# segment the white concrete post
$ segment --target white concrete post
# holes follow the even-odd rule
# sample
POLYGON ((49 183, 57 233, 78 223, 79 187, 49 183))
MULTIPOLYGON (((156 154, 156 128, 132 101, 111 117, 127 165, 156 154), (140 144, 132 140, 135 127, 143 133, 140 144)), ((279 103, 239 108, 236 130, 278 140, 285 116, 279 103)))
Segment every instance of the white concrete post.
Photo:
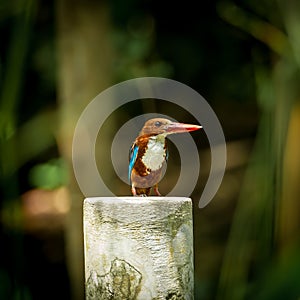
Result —
POLYGON ((120 300, 137 299, 141 300, 178 299, 194 300, 193 291, 194 287, 192 202, 190 198, 173 197, 98 197, 85 199, 84 206, 85 267, 86 287, 86 299, 120 300))

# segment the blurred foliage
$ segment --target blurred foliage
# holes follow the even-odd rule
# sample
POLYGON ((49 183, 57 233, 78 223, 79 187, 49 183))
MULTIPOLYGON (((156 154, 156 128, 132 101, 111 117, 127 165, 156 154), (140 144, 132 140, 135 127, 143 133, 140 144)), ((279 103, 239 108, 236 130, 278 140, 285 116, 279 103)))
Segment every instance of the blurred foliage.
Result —
POLYGON ((27 54, 29 38, 30 33, 35 11, 35 1, 19 1, 19 5, 13 8, 19 8, 16 12, 15 23, 12 28, 11 33, 11 38, 7 53, 5 71, 1 87, 0 126, 0 138, 4 140, 8 139, 14 134, 16 125, 16 110, 18 105, 18 101, 20 97, 21 89, 23 80, 24 62, 27 54))
POLYGON ((153 18, 149 16, 140 16, 129 20, 129 21, 125 30, 120 28, 116 29, 113 33, 113 43, 116 54, 116 59, 114 63, 115 68, 116 80, 121 81, 131 78, 152 76, 169 77, 172 75, 172 66, 165 61, 162 60, 155 49, 155 31, 153 18))
POLYGON ((254 285, 249 287, 248 298, 251 299, 267 300, 292 299, 298 299, 300 292, 299 280, 300 272, 300 267, 299 244, 295 244, 293 248, 288 250, 286 254, 287 257, 278 261, 271 261, 271 264, 264 269, 261 276, 254 285))
MULTIPOLYGON (((270 50, 270 66, 264 65, 259 53, 253 51, 253 63, 256 82, 257 99, 261 114, 255 146, 250 164, 248 168, 234 218, 222 267, 218 295, 218 299, 280 299, 284 297, 288 299, 295 299, 299 297, 299 277, 295 272, 296 268, 289 263, 284 267, 275 260, 278 255, 280 238, 277 231, 281 229, 280 211, 286 200, 283 196, 283 188, 284 180, 283 175, 285 150, 291 112, 300 96, 297 82, 299 81, 299 65, 297 65, 297 53, 292 51, 296 48, 287 26, 285 32, 265 20, 274 18, 274 8, 270 17, 268 10, 264 12, 265 18, 253 17, 243 9, 229 3, 223 4, 221 14, 225 20, 245 31, 264 43, 270 50), (261 281, 260 274, 268 273, 270 265, 273 270, 272 276, 266 277, 261 281), (280 273, 284 270, 289 272, 284 276, 280 273)), ((291 1, 285 7, 283 13, 296 9, 291 1)), ((292 259, 295 265, 299 259, 299 255, 295 255, 292 259)), ((287 244, 294 244, 297 240, 290 239, 287 244)), ((289 254, 282 252, 278 259, 289 254)), ((298 17, 298 24, 294 23, 295 28, 300 25, 298 17)), ((276 12, 280 15, 278 7, 276 12)), ((251 7, 254 12, 256 7, 251 7)), ((292 196, 298 198, 297 194, 292 196)), ((287 20, 283 19, 282 24, 287 20)), ((299 165, 294 167, 299 169, 299 165)))
POLYGON ((46 189, 54 189, 63 186, 67 185, 68 181, 68 170, 67 165, 62 158, 52 160, 47 163, 40 164, 35 166, 30 170, 29 175, 29 180, 32 186, 37 188, 46 189))
MULTIPOLYGON (((299 157, 300 91, 300 1, 268 0, 203 1, 200 10, 194 2, 168 3, 159 1, 111 0, 104 6, 112 21, 107 34, 110 38, 113 60, 110 70, 113 78, 103 81, 113 84, 133 77, 152 76, 170 77, 187 84, 202 94, 211 103, 222 123, 228 143, 228 167, 223 186, 211 205, 202 211, 195 210, 195 251, 196 299, 296 299, 300 298, 299 281, 300 260, 299 249, 300 217, 299 193, 300 167, 299 157), (251 152, 249 160, 240 162, 239 158, 246 156, 251 152)), ((68 183, 72 175, 59 146, 60 109, 62 104, 56 98, 61 79, 56 75, 61 62, 57 58, 56 4, 33 0, 2 1, 0 3, 0 177, 1 181, 0 216, 0 237, 3 254, 0 260, 0 299, 40 299, 45 290, 60 284, 65 290, 61 296, 62 300, 69 297, 64 253, 64 237, 58 228, 54 239, 44 232, 28 233, 23 225, 25 193, 33 188, 56 189, 68 183), (51 241, 52 249, 46 241, 51 241)), ((178 119, 191 118, 186 113, 156 101, 130 104, 118 110, 117 122, 125 122, 128 118, 142 113, 175 111, 178 119)), ((202 187, 201 181, 193 194, 197 200, 202 187)), ((113 187, 118 180, 109 179, 108 185, 113 187)), ((77 40, 77 48, 81 49, 83 41, 77 40)), ((79 86, 74 88, 75 94, 82 92, 79 86)), ((205 142, 197 140, 205 152, 205 142)), ((69 104, 72 108, 77 100, 73 98, 69 104)), ((86 1, 85 6, 93 5, 93 1, 86 1)), ((86 57, 77 63, 84 65, 86 57)), ((48 193, 48 202, 53 195, 48 193)), ((45 299, 53 297, 52 292, 45 299)))

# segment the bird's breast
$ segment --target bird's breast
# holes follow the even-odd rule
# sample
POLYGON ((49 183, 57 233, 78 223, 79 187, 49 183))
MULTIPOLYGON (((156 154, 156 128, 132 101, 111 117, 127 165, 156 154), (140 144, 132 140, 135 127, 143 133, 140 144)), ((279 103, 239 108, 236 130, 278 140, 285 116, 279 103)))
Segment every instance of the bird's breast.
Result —
POLYGON ((156 141, 155 139, 149 139, 149 141, 147 145, 147 149, 146 149, 142 159, 143 164, 149 169, 153 171, 157 170, 161 168, 165 160, 166 155, 165 146, 164 142, 160 141, 156 141))

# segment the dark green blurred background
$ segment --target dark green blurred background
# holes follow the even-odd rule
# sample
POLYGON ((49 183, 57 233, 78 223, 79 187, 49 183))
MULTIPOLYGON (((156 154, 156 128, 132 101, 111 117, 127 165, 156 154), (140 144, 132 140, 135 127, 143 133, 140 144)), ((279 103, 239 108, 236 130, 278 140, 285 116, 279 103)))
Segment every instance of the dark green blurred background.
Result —
MULTIPOLYGON (((300 299, 300 142, 300 2, 296 0, 235 0, 208 0, 197 3, 191 1, 173 2, 144 0, 76 1, 0 0, 0 175, 1 181, 0 204, 0 299, 83 299, 83 274, 82 197, 73 175, 71 161, 71 147, 74 128, 82 110, 97 94, 114 84, 127 79, 145 76, 169 77, 188 85, 204 96, 216 113, 222 125, 227 141, 228 159, 224 180, 214 200, 201 211, 196 200, 194 204, 195 247, 195 299, 300 299)), ((116 130, 133 117, 145 113, 163 113, 185 122, 195 122, 191 115, 180 108, 155 100, 131 103, 115 111, 101 129, 98 148, 100 160, 99 169, 108 186, 118 195, 129 195, 130 189, 115 174, 109 161, 110 146, 116 130)), ((209 172, 210 153, 205 134, 196 132, 193 136, 200 149, 201 170, 198 183, 191 197, 198 200, 209 172)), ((160 189, 164 194, 175 184, 180 170, 178 154, 173 144, 167 172, 160 189)))

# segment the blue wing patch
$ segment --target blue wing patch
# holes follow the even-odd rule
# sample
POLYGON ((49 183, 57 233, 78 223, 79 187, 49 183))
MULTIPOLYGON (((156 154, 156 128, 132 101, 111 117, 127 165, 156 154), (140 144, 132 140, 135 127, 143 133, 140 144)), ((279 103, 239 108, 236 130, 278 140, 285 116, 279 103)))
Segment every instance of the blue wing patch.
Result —
POLYGON ((138 146, 134 144, 133 144, 130 150, 129 157, 129 161, 128 174, 128 178, 131 184, 131 173, 137 157, 138 151, 138 146))

